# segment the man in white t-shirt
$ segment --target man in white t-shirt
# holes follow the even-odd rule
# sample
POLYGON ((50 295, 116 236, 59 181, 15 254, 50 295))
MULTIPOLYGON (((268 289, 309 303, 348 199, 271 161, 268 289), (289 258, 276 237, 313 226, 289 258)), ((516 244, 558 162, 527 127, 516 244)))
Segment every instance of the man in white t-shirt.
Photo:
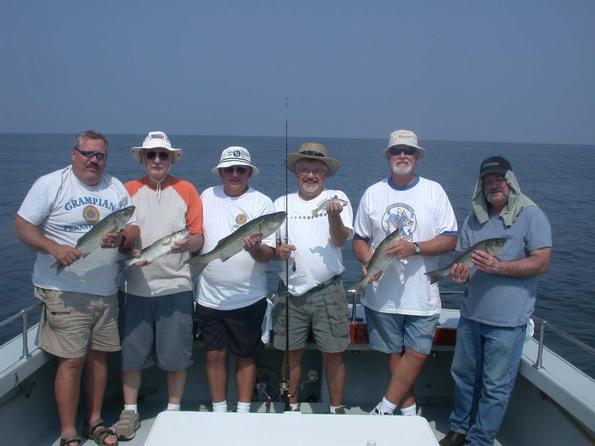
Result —
POLYGON ((295 174, 299 192, 278 198, 275 202, 276 211, 288 210, 287 220, 278 230, 278 245, 276 249, 276 258, 283 261, 281 274, 282 286, 287 292, 281 293, 273 309, 274 329, 274 344, 277 349, 288 350, 290 370, 289 400, 292 410, 298 410, 298 389, 301 373, 301 362, 308 335, 311 329, 318 347, 321 351, 326 371, 330 397, 330 412, 334 414, 345 414, 342 401, 346 372, 342 353, 349 344, 346 294, 340 277, 344 270, 341 248, 352 236, 353 226, 353 212, 348 198, 342 191, 325 189, 326 180, 340 169, 338 161, 328 156, 326 146, 316 143, 306 143, 301 146, 297 152, 288 156, 286 162, 288 170, 295 174), (289 343, 286 336, 286 305, 289 301, 289 343))
POLYGON ((99 221, 112 213, 130 205, 130 198, 121 182, 104 172, 108 151, 108 142, 104 136, 94 131, 85 131, 77 136, 71 152, 71 165, 41 177, 32 186, 18 211, 14 228, 17 237, 37 252, 33 275, 34 295, 43 302, 43 306, 37 342, 42 349, 58 358, 58 366, 55 378, 55 394, 61 426, 60 445, 75 446, 82 444, 75 425, 83 364, 86 383, 87 410, 83 434, 102 444, 109 445, 118 443, 114 432, 107 428, 100 415, 107 378, 107 352, 121 350, 117 326, 118 308, 116 278, 118 250, 128 250, 140 233, 133 216, 123 231, 110 233, 103 238, 101 248, 93 251, 84 258, 75 246, 79 238, 99 221), (60 273, 53 265, 56 261, 66 268, 60 273))
POLYGON ((386 255, 394 256, 394 260, 367 286, 362 302, 365 308, 370 347, 389 355, 390 382, 383 399, 372 412, 376 414, 392 414, 398 405, 403 415, 416 415, 416 409, 413 385, 431 351, 434 333, 441 309, 440 296, 437 284, 431 284, 425 272, 437 269, 439 255, 453 250, 456 243, 457 225, 453 209, 442 187, 436 182, 421 177, 416 174, 416 164, 423 157, 426 151, 418 145, 417 136, 409 130, 397 130, 390 135, 388 146, 383 152, 390 170, 390 176, 368 188, 361 199, 354 224, 355 233, 353 247, 356 256, 363 265, 364 274, 376 247, 391 233, 398 228, 400 232, 400 240, 388 249, 386 255))
MULTIPOLYGON (((226 356, 229 351, 236 356, 236 381, 238 392, 237 412, 249 412, 256 378, 255 356, 262 347, 261 328, 267 304, 266 264, 274 255, 275 240, 274 234, 264 239, 258 234, 245 238, 244 249, 224 262, 219 259, 210 261, 200 275, 197 290, 197 320, 207 351, 206 368, 214 412, 227 412, 226 392, 227 382, 226 356)), ((224 184, 206 189, 201 196, 204 210, 203 231, 204 239, 203 254, 212 251, 219 241, 246 223, 260 216, 274 212, 272 200, 249 186, 251 176, 258 174, 258 170, 251 162, 250 152, 243 147, 233 146, 222 150, 219 164, 213 168, 213 173, 220 176, 224 184)))

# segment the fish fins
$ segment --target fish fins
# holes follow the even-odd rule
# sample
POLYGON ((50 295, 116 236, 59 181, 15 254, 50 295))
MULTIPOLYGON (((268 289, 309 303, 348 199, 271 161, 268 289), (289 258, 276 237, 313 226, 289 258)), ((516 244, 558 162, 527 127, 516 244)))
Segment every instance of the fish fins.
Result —
POLYGON ((205 261, 204 257, 200 256, 191 257, 183 263, 190 265, 192 269, 192 275, 199 275, 209 263, 208 261, 205 261))

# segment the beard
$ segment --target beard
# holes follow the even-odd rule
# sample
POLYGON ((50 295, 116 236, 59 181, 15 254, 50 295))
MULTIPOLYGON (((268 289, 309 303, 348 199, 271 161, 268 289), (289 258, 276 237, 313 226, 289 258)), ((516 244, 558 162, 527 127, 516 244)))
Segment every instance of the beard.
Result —
POLYGON ((413 170, 413 166, 411 164, 407 163, 407 165, 396 163, 395 163, 391 166, 391 170, 393 174, 398 175, 406 175, 411 174, 413 170))

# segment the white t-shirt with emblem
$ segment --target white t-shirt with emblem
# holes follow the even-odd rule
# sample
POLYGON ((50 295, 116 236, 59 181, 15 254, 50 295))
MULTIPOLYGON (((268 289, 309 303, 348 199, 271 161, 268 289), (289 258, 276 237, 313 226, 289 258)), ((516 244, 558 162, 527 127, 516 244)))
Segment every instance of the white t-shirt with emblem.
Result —
MULTIPOLYGON (((75 246, 79 238, 92 229, 95 223, 114 212, 130 205, 130 197, 121 182, 108 174, 103 175, 98 185, 89 186, 80 181, 73 172, 72 167, 68 166, 39 178, 32 186, 18 211, 18 215, 29 223, 39 227, 43 235, 59 244, 75 246)), ((108 249, 98 248, 86 257, 78 260, 57 275, 57 269, 50 266, 56 261, 52 256, 38 252, 34 267, 32 280, 34 285, 42 288, 107 296, 117 293, 116 278, 120 268, 115 262, 120 256, 117 249, 108 249)), ((135 223, 134 215, 128 223, 135 223)))
MULTIPOLYGON (((200 274, 197 289, 197 301, 200 305, 221 310, 231 310, 246 307, 255 303, 267 295, 266 267, 265 263, 255 261, 249 253, 243 250, 224 262, 219 259, 212 260, 200 274)), ((201 196, 203 203, 203 229, 204 243, 202 253, 210 252, 222 238, 226 237, 244 224, 260 216, 274 212, 273 203, 269 197, 251 188, 245 193, 238 197, 227 196, 223 191, 223 186, 216 186, 205 190, 201 196)), ((275 236, 272 234, 262 242, 273 248, 275 247, 275 236)))
MULTIPOLYGON (((443 188, 436 182, 417 176, 415 182, 407 187, 398 187, 389 180, 385 179, 369 187, 364 194, 359 205, 354 224, 355 234, 370 241, 372 251, 392 232, 398 227, 403 231, 403 238, 415 242, 421 242, 433 239, 439 235, 449 235, 456 236, 457 224, 453 209, 443 188)), ((393 260, 385 270, 379 280, 368 285, 362 303, 373 310, 381 312, 424 316, 440 313, 441 305, 438 284, 431 284, 424 273, 438 268, 438 256, 425 256, 413 255, 404 260, 393 260)))
MULTIPOLYGON (((340 190, 324 190, 319 196, 311 200, 304 200, 296 193, 289 194, 287 198, 288 202, 288 243, 293 244, 296 248, 289 261, 289 293, 298 296, 337 275, 343 274, 344 268, 341 248, 333 244, 330 237, 328 216, 325 209, 314 213, 321 203, 329 198, 336 197, 347 202, 340 215, 342 222, 346 228, 353 230, 353 214, 352 207, 347 196, 340 190)), ((285 211, 285 195, 276 200, 274 204, 277 211, 285 211)), ((285 221, 276 234, 280 240, 285 240, 286 227, 285 221)), ((285 270, 286 262, 281 262, 280 278, 285 282, 286 276, 285 270)))

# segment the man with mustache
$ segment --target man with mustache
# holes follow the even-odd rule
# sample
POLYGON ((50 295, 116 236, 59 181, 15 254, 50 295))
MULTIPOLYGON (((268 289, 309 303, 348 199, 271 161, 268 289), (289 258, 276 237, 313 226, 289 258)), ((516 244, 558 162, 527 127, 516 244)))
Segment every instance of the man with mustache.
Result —
POLYGON ((353 219, 352 208, 347 197, 342 191, 325 189, 326 179, 339 171, 339 162, 328 156, 326 146, 316 143, 306 143, 301 146, 297 152, 288 156, 286 161, 287 169, 294 174, 298 185, 298 192, 278 198, 275 202, 275 210, 288 212, 286 223, 280 227, 277 236, 276 259, 290 261, 282 263, 280 288, 288 293, 287 300, 282 292, 274 308, 274 346, 282 351, 286 349, 285 303, 289 301, 289 328, 290 402, 292 410, 298 410, 298 391, 301 373, 301 362, 308 335, 311 329, 324 361, 330 396, 330 414, 345 414, 342 399, 346 375, 343 352, 349 343, 348 334, 347 301, 341 278, 344 269, 341 248, 352 236, 353 219))
POLYGON ((79 399, 81 376, 84 372, 87 409, 83 433, 101 445, 117 445, 117 439, 113 431, 107 428, 100 416, 107 379, 107 352, 121 350, 117 327, 118 309, 116 280, 118 251, 129 249, 139 234, 134 215, 123 231, 106 234, 101 247, 82 259, 79 250, 74 247, 80 237, 91 229, 93 225, 110 214, 131 204, 129 195, 120 181, 104 172, 108 154, 108 140, 99 133, 89 130, 78 135, 71 151, 71 165, 39 178, 30 189, 17 214, 14 231, 18 238, 37 252, 33 275, 34 295, 44 303, 37 339, 39 347, 58 358, 58 365, 55 378, 55 394, 61 426, 60 446, 79 446, 81 441, 76 428, 76 415, 79 399), (56 260, 66 267, 60 274, 51 266, 56 260))
POLYGON ((486 159, 481 163, 479 176, 472 199, 472 213, 464 220, 456 250, 463 252, 479 241, 495 237, 509 238, 497 257, 480 250, 472 255, 473 270, 462 264, 454 264, 449 277, 457 284, 469 284, 464 296, 457 332, 457 340, 451 371, 455 384, 455 405, 450 417, 450 430, 440 442, 441 446, 460 446, 467 442, 472 445, 492 445, 500 427, 516 379, 526 332, 526 325, 535 307, 537 276, 547 272, 551 253, 552 239, 549 221, 540 208, 522 193, 509 161, 497 155, 486 159))
POLYGON ((367 286, 362 302, 365 308, 370 346, 374 349, 388 354, 390 381, 384 397, 371 413, 379 415, 390 415, 399 406, 403 415, 416 415, 416 407, 413 386, 431 351, 434 332, 438 322, 441 307, 439 290, 437 284, 431 284, 424 273, 437 268, 439 255, 452 250, 456 243, 457 222, 451 205, 443 189, 438 183, 416 175, 417 162, 425 156, 425 149, 419 146, 416 134, 408 130, 397 130, 391 134, 387 148, 382 152, 387 161, 391 176, 369 187, 361 199, 355 221, 353 247, 355 255, 362 264, 364 273, 376 247, 391 233, 398 228, 400 232, 400 240, 386 251, 386 255, 393 255, 395 260, 367 286))

